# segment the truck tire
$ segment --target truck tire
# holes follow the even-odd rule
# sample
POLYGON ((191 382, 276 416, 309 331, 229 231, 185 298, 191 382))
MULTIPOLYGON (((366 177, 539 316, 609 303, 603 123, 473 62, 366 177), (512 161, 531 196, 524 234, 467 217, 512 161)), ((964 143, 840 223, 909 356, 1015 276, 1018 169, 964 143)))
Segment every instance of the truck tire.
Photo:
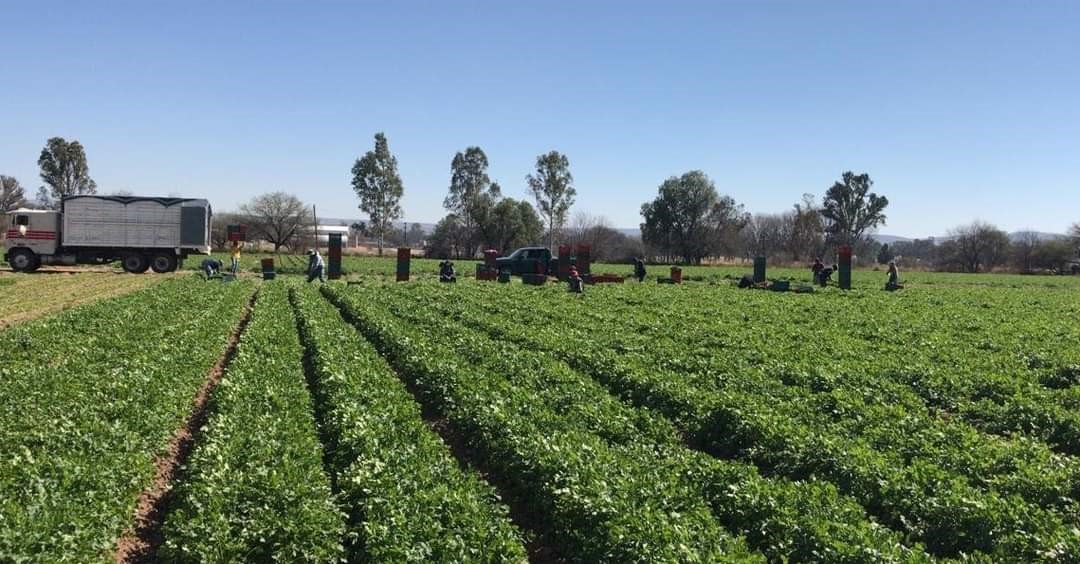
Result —
POLYGON ((123 257, 121 261, 122 267, 126 272, 133 273, 143 273, 150 267, 149 260, 144 255, 138 254, 128 254, 123 257))
POLYGON ((9 264, 14 272, 34 272, 39 268, 41 263, 40 258, 32 251, 28 249, 14 249, 8 254, 9 264))
POLYGON ((174 255, 162 253, 154 255, 150 260, 150 268, 156 273, 161 274, 176 271, 178 264, 177 258, 174 255))

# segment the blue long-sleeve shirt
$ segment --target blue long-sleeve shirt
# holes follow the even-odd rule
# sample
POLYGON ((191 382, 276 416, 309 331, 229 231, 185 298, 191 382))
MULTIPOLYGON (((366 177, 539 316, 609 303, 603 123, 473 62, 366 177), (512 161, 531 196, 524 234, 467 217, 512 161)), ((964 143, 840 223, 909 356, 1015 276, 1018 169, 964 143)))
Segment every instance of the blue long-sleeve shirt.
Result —
POLYGON ((319 268, 323 268, 324 264, 323 259, 318 253, 316 253, 309 256, 309 261, 308 272, 312 272, 319 268))

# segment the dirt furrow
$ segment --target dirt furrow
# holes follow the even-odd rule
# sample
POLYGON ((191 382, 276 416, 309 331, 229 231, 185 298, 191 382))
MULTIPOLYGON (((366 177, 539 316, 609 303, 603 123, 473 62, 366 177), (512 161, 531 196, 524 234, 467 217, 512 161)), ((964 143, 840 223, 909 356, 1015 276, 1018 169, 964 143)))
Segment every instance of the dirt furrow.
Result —
POLYGON ((141 493, 137 502, 133 521, 134 527, 124 532, 116 542, 115 562, 127 564, 155 562, 157 550, 164 540, 161 531, 171 498, 173 487, 180 477, 180 470, 192 451, 201 429, 207 421, 209 414, 208 403, 213 390, 219 384, 234 356, 241 336, 250 320, 258 292, 252 296, 241 317, 240 321, 227 341, 226 349, 209 371, 205 380, 193 400, 192 410, 181 426, 174 431, 164 453, 155 460, 155 475, 151 486, 141 493))

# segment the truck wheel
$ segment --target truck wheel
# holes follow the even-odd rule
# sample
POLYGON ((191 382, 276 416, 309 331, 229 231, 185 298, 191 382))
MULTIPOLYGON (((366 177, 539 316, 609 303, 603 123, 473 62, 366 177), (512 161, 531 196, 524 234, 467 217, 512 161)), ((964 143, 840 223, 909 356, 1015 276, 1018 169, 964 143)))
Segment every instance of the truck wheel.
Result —
POLYGON ((149 262, 146 257, 140 254, 128 254, 123 257, 122 262, 122 267, 126 272, 133 273, 144 273, 149 267, 149 262))
POLYGON ((166 273, 175 271, 178 265, 177 259, 174 255, 166 254, 157 254, 152 257, 150 261, 150 268, 156 273, 166 273))
POLYGON ((14 249, 9 254, 9 263, 12 269, 16 272, 32 272, 38 269, 40 265, 40 258, 34 253, 28 249, 14 249))

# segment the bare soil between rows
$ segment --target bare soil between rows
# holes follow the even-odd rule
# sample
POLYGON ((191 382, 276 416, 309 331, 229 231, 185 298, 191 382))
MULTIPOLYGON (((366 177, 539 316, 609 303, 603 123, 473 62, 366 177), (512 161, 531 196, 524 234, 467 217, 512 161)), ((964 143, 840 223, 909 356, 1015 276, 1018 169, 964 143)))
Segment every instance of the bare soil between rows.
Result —
POLYGON ((180 477, 180 471, 192 452, 201 429, 206 424, 209 414, 208 404, 211 395, 223 377, 236 352, 240 338, 250 320, 257 295, 253 294, 243 313, 239 322, 229 337, 225 350, 208 372, 206 379, 194 398, 191 412, 181 426, 175 430, 163 454, 155 460, 155 475, 151 486, 141 493, 137 502, 133 521, 134 527, 124 532, 116 542, 115 562, 129 564, 155 562, 158 549, 164 541, 161 529, 171 501, 173 487, 180 477))

